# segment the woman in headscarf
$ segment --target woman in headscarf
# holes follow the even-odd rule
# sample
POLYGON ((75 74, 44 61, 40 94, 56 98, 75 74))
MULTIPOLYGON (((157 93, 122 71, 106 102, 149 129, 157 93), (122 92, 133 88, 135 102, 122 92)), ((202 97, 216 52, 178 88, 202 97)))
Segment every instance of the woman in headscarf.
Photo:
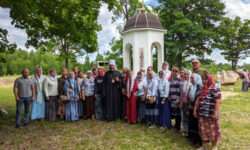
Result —
POLYGON ((182 98, 181 102, 180 107, 182 118, 183 131, 182 136, 183 136, 187 137, 188 135, 188 117, 186 113, 188 109, 188 104, 187 102, 189 89, 191 85, 190 78, 190 72, 187 70, 184 71, 183 79, 182 94, 181 93, 182 97, 182 98))
POLYGON ((45 113, 45 119, 50 122, 56 120, 57 116, 58 104, 58 82, 56 74, 56 71, 52 69, 49 74, 47 78, 45 79, 44 84, 44 89, 46 98, 45 113))
POLYGON ((154 77, 153 71, 148 71, 147 88, 146 108, 145 114, 145 118, 146 122, 149 126, 149 128, 155 128, 157 123, 158 123, 159 115, 158 101, 157 97, 158 83, 157 79, 155 78, 154 77))
POLYGON ((95 106, 94 89, 94 78, 92 77, 92 73, 89 69, 87 72, 87 77, 83 80, 81 88, 82 90, 82 98, 85 102, 84 103, 83 114, 84 118, 91 120, 95 119, 94 118, 95 112, 95 106))
POLYGON ((175 119, 175 123, 174 130, 178 132, 180 131, 181 123, 181 119, 180 104, 181 100, 182 84, 183 84, 182 81, 178 76, 179 69, 177 67, 173 67, 172 70, 172 77, 169 82, 170 82, 169 101, 170 99, 171 107, 171 118, 174 119, 175 119))
POLYGON ((44 86, 44 78, 42 74, 42 68, 39 66, 37 66, 35 72, 35 76, 34 74, 33 80, 35 88, 35 99, 32 103, 32 107, 31 120, 40 119, 42 122, 45 117, 45 103, 44 86))
POLYGON ((219 89, 215 87, 212 76, 208 74, 203 74, 202 77, 203 87, 195 104, 194 111, 193 113, 194 117, 198 117, 198 119, 199 133, 202 140, 202 147, 199 149, 207 149, 207 144, 210 140, 212 143, 212 150, 217 150, 217 143, 221 138, 220 129, 219 116, 219 112, 221 101, 221 93, 219 89), (198 115, 197 112, 197 108, 198 110, 198 115))
POLYGON ((140 70, 137 74, 137 82, 138 86, 137 91, 136 93, 137 97, 138 118, 140 122, 145 122, 145 102, 147 95, 147 85, 146 78, 144 78, 142 73, 140 70))
POLYGON ((127 72, 128 78, 126 85, 126 89, 127 103, 127 122, 132 124, 136 123, 137 119, 137 114, 136 101, 137 97, 135 93, 137 89, 137 81, 133 75, 131 74, 133 74, 132 70, 128 70, 127 72))
POLYGON ((166 128, 171 128, 171 122, 170 105, 168 100, 169 90, 169 83, 166 77, 164 77, 164 75, 163 71, 160 71, 159 74, 159 78, 158 82, 159 84, 158 91, 159 95, 158 97, 159 105, 158 103, 159 109, 159 121, 158 125, 162 128, 168 127, 166 128))
POLYGON ((58 104, 58 115, 59 115, 61 120, 63 120, 65 115, 65 103, 60 97, 63 95, 67 95, 64 92, 64 86, 66 79, 67 81, 68 75, 68 70, 65 68, 64 67, 61 71, 61 76, 62 77, 58 78, 58 97, 59 95, 58 104))
POLYGON ((96 119, 103 119, 104 117, 103 105, 102 98, 102 87, 104 74, 103 76, 103 70, 102 68, 98 68, 98 75, 99 76, 95 77, 94 81, 95 85, 94 91, 95 95, 95 113, 96 119))
POLYGON ((78 90, 77 81, 75 79, 74 72, 71 72, 70 71, 68 80, 65 81, 64 90, 65 93, 67 94, 68 100, 65 105, 65 120, 68 121, 75 121, 79 120, 78 111, 78 106, 77 102, 79 99, 78 94, 78 90))
POLYGON ((200 144, 201 146, 202 142, 201 139, 199 135, 198 124, 198 119, 193 116, 194 106, 197 99, 197 94, 199 93, 201 86, 199 83, 201 80, 201 76, 199 74, 193 73, 192 74, 190 80, 191 81, 191 85, 189 89, 187 102, 188 104, 188 109, 186 113, 187 113, 188 119, 189 120, 188 125, 188 138, 195 144, 200 144))
POLYGON ((84 106, 83 102, 81 88, 82 83, 84 79, 84 72, 83 71, 79 71, 78 73, 77 84, 79 93, 78 94, 79 98, 78 105, 78 112, 79 118, 82 117, 83 117, 83 104, 84 106))

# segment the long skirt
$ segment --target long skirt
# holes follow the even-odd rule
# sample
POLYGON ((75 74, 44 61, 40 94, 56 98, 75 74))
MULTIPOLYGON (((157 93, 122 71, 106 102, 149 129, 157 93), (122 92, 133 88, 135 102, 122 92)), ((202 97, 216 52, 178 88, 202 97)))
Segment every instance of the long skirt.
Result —
POLYGON ((171 123, 171 118, 170 109, 170 105, 168 100, 165 101, 164 105, 161 104, 161 102, 163 98, 164 97, 160 97, 158 98, 159 104, 159 121, 158 125, 162 127, 166 127, 170 128, 172 126, 171 123))
POLYGON ((58 115, 60 116, 64 116, 65 114, 65 102, 59 99, 58 104, 58 115))
POLYGON ((95 100, 95 115, 96 119, 103 119, 104 118, 103 107, 101 99, 101 95, 97 94, 97 96, 95 100))
POLYGON ((84 118, 91 118, 95 113, 95 101, 94 96, 87 96, 89 97, 85 97, 84 107, 83 110, 83 114, 84 118))
POLYGON ((183 110, 181 114, 182 115, 182 119, 183 131, 184 133, 188 134, 188 125, 189 119, 187 115, 188 108, 188 104, 187 103, 183 103, 183 110))
POLYGON ((45 109, 45 118, 46 120, 51 122, 52 121, 56 120, 57 116, 58 104, 58 97, 56 96, 49 96, 49 101, 46 100, 45 109))
POLYGON ((199 134, 198 122, 198 118, 195 118, 193 115, 193 109, 189 109, 189 115, 188 130, 188 138, 195 144, 200 144, 201 146, 202 142, 202 141, 199 134))
POLYGON ((125 120, 127 116, 127 97, 124 95, 122 95, 121 108, 121 120, 125 120))
POLYGON ((157 124, 159 119, 159 110, 158 106, 156 102, 155 102, 151 104, 150 103, 146 103, 145 118, 146 123, 151 124, 157 124))
POLYGON ((65 105, 65 120, 68 121, 74 121, 79 120, 78 110, 78 106, 77 99, 76 97, 71 97, 69 102, 68 100, 65 105))
POLYGON ((139 120, 145 120, 145 115, 146 105, 145 101, 141 101, 143 97, 142 96, 138 96, 137 99, 137 100, 139 104, 138 116, 139 120))
POLYGON ((31 120, 40 119, 46 118, 45 117, 45 97, 42 93, 42 102, 41 104, 37 102, 37 96, 36 94, 35 99, 32 103, 32 109, 31 116, 31 120))
POLYGON ((84 103, 83 100, 80 100, 76 103, 78 103, 78 113, 79 117, 83 117, 83 107, 84 103))
POLYGON ((219 118, 215 119, 211 118, 213 117, 206 118, 200 117, 198 118, 199 132, 200 136, 203 141, 219 141, 221 139, 220 126, 219 118))
POLYGON ((134 95, 129 98, 127 98, 127 122, 130 123, 136 123, 137 119, 137 111, 136 104, 137 96, 134 95))

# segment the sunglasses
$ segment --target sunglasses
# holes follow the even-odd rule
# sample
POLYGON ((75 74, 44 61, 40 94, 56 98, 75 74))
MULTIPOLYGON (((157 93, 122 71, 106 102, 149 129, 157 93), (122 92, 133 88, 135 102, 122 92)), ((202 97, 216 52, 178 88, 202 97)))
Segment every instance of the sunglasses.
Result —
POLYGON ((172 71, 177 73, 179 71, 176 70, 174 70, 172 71))

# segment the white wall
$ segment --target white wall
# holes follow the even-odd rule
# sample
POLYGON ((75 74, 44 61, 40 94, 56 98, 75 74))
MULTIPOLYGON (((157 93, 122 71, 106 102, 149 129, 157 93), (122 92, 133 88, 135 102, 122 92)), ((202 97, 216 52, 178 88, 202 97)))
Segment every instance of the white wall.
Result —
POLYGON ((164 43, 164 36, 165 30, 145 29, 139 29, 135 30, 132 30, 128 32, 123 33, 123 67, 127 67, 130 69, 130 59, 128 51, 126 46, 129 44, 132 45, 133 54, 133 70, 136 74, 140 69, 140 49, 143 48, 144 50, 144 68, 147 68, 148 66, 152 66, 152 51, 151 47, 153 43, 157 43, 158 45, 158 70, 161 69, 162 62, 164 61, 164 57, 163 52, 164 46, 163 41, 164 43))

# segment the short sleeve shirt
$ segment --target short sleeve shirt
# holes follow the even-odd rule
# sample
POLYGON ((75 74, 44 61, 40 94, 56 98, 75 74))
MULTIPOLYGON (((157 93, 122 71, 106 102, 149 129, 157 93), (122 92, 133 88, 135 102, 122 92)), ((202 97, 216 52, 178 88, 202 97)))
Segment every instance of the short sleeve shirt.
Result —
POLYGON ((204 94, 202 94, 202 90, 200 91, 199 91, 198 95, 200 99, 199 102, 199 116, 204 117, 204 118, 211 117, 213 115, 215 108, 216 100, 221 98, 221 93, 219 89, 214 86, 209 88, 208 87, 208 91, 206 95, 204 94))
POLYGON ((17 78, 14 83, 14 87, 15 85, 18 89, 18 96, 21 97, 31 97, 32 95, 32 86, 34 86, 34 81, 33 83, 32 79, 21 77, 19 78, 17 78))

